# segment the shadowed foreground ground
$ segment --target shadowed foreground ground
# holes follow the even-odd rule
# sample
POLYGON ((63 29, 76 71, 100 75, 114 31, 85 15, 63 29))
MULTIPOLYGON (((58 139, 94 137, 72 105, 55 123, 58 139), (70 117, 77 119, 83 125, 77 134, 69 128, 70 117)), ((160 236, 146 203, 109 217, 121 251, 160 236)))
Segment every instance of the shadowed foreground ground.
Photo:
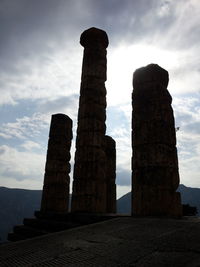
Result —
POLYGON ((200 218, 189 219, 185 218, 180 220, 170 219, 146 218, 140 218, 122 217, 106 221, 69 230, 19 242, 1 245, 0 250, 0 266, 82 266, 200 266, 200 218))

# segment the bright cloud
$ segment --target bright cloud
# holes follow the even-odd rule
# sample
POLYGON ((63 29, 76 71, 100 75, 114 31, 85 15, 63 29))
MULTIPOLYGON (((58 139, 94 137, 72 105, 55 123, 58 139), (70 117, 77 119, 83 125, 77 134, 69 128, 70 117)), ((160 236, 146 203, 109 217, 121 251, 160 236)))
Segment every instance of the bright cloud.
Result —
MULTIPOLYGON (((41 185, 41 181, 43 181, 43 176, 44 170, 45 158, 43 154, 41 154, 35 153, 31 151, 27 151, 23 152, 5 145, 1 146, 0 147, 0 169, 1 185, 6 185, 11 178, 12 182, 14 180, 20 181, 29 180, 30 185, 30 189, 31 187, 32 182, 35 183, 35 181, 40 181, 40 185, 41 185)), ((13 186, 14 188, 14 183, 13 186)))
POLYGON ((70 48, 67 55, 65 51, 60 51, 57 53, 48 56, 48 58, 44 58, 44 62, 41 64, 41 59, 35 60, 30 56, 27 60, 22 59, 21 66, 21 70, 17 70, 17 72, 9 73, 0 73, 2 92, 3 90, 3 97, 0 101, 0 104, 8 104, 6 103, 14 104, 21 99, 35 99, 37 100, 46 99, 52 100, 61 97, 65 97, 70 95, 74 93, 74 88, 79 88, 79 81, 78 76, 80 79, 81 61, 81 49, 77 49, 70 48), (73 60, 69 57, 73 54, 73 60), (75 52, 78 50, 79 53, 75 52))
POLYGON ((190 186, 195 187, 199 187, 199 180, 200 164, 199 166, 200 151, 199 147, 200 141, 200 101, 197 93, 197 95, 190 96, 184 97, 174 98, 173 104, 175 113, 176 122, 176 126, 181 127, 177 133, 177 143, 179 160, 180 176, 181 183, 190 186))
POLYGON ((39 135, 42 129, 47 128, 47 125, 49 125, 49 119, 46 114, 36 113, 31 117, 16 118, 16 122, 9 123, 11 122, 5 123, 3 123, 0 129, 0 136, 7 139, 15 138, 22 139, 31 138, 39 135))
POLYGON ((31 150, 37 148, 35 149, 40 149, 41 148, 40 144, 37 143, 29 140, 27 141, 26 141, 21 145, 24 149, 25 147, 25 150, 31 150))

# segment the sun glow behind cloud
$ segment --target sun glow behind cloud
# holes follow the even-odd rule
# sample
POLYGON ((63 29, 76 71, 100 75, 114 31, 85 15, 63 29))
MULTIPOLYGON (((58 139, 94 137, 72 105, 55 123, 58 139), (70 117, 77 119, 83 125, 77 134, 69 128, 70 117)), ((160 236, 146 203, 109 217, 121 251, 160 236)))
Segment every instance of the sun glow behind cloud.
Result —
POLYGON ((155 63, 170 71, 171 70, 176 68, 179 66, 178 61, 178 56, 176 52, 172 51, 163 50, 152 45, 143 44, 131 45, 127 45, 125 44, 109 51, 108 49, 108 77, 107 86, 108 92, 107 97, 108 105, 113 106, 131 102, 132 84, 132 79, 133 73, 136 69, 147 65, 151 63, 155 63))
POLYGON ((163 50, 152 45, 145 44, 129 45, 125 44, 109 51, 108 49, 108 75, 106 87, 107 87, 107 100, 108 106, 107 121, 107 125, 109 128, 109 123, 113 124, 112 120, 116 118, 116 125, 108 133, 116 140, 117 154, 117 180, 120 186, 118 186, 117 191, 118 198, 131 190, 131 156, 132 152, 131 147, 131 112, 132 114, 131 96, 133 88, 132 83, 133 72, 138 68, 145 66, 151 63, 155 63, 170 71, 178 67, 178 54, 172 51, 163 50), (117 109, 121 111, 124 115, 124 118, 118 119, 116 113, 117 109), (112 107, 116 109, 112 111, 112 107))

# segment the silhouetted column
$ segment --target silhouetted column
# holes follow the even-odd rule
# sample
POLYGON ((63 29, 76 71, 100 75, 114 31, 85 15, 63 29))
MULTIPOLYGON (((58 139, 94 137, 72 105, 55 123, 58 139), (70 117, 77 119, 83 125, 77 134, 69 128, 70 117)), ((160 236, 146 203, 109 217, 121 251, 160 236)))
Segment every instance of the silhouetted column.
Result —
POLYGON ((78 118, 78 122, 75 159, 74 174, 72 201, 72 212, 106 212, 106 208, 107 204, 106 199, 106 194, 107 190, 106 183, 106 175, 105 170, 106 156, 103 147, 106 127, 105 123, 106 117, 106 88, 105 88, 107 59, 106 58, 106 49, 108 45, 108 38, 106 33, 102 30, 94 28, 90 28, 82 33, 80 40, 81 45, 84 47, 84 52, 82 68, 82 73, 80 94, 78 118))
POLYGON ((52 115, 49 137, 47 154, 45 172, 44 179, 44 183, 42 196, 41 209, 42 212, 68 212, 69 200, 69 187, 70 179, 69 175, 70 171, 70 152, 72 136, 72 121, 67 115, 61 114, 52 115))
POLYGON ((177 216, 181 215, 181 205, 180 194, 175 192, 179 184, 179 178, 177 152, 176 145, 176 137, 173 112, 171 105, 172 99, 167 89, 168 81, 168 72, 155 64, 151 64, 147 66, 136 70, 133 77, 133 86, 132 103, 133 107, 132 122, 132 147, 133 151, 132 166, 132 181, 133 203, 132 201, 133 214, 138 215, 172 215, 177 216))
POLYGON ((105 136, 105 143, 106 163, 106 171, 107 191, 107 213, 116 213, 116 186, 115 182, 116 178, 116 146, 115 141, 112 137, 108 136, 105 136))

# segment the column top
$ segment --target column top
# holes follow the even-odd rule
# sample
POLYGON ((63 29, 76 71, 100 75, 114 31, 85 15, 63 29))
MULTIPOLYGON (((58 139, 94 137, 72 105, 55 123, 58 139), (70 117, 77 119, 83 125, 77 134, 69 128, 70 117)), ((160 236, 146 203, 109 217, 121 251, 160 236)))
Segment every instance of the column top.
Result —
POLYGON ((107 145, 114 146, 116 145, 116 142, 115 141, 111 136, 105 135, 105 141, 107 145))
POLYGON ((67 123, 67 121, 71 123, 72 121, 70 117, 65 114, 59 113, 55 114, 52 114, 52 120, 59 121, 66 121, 67 123))
POLYGON ((70 141, 72 138, 72 127, 73 123, 70 117, 64 114, 59 113, 57 114, 53 114, 51 118, 50 128, 49 133, 49 137, 59 137, 59 139, 62 135, 64 138, 68 138, 70 141))
POLYGON ((100 29, 93 27, 84 31, 81 35, 80 40, 80 44, 84 47, 99 47, 99 46, 105 49, 108 47, 109 42, 108 37, 106 32, 100 29))
POLYGON ((157 64, 150 64, 148 65, 140 68, 135 71, 133 75, 133 86, 137 84, 142 84, 152 82, 158 82, 167 88, 169 80, 169 76, 168 72, 157 64))

